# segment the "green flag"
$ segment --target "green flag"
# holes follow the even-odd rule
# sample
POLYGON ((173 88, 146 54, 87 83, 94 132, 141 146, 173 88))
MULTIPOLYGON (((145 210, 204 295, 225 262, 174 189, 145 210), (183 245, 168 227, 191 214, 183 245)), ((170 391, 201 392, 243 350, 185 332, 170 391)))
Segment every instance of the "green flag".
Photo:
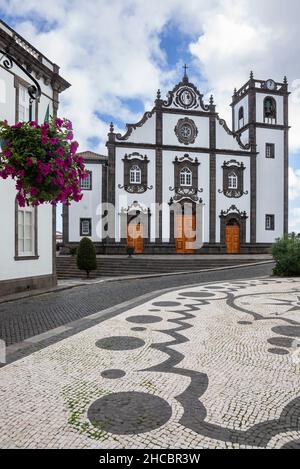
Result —
POLYGON ((48 104, 44 120, 44 123, 49 122, 50 112, 49 108, 49 104, 48 104))

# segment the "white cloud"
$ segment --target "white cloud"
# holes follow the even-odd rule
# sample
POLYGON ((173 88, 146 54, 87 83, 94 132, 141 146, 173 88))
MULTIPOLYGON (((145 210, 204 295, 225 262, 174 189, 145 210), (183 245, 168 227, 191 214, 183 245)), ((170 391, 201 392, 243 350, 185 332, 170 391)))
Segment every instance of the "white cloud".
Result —
POLYGON ((300 233, 300 208, 297 207, 290 210, 290 218, 289 231, 292 232, 300 233))
POLYGON ((289 169, 289 198, 292 202, 293 201, 298 198, 300 198, 300 169, 293 169, 291 166, 289 169))
POLYGON ((3 12, 17 19, 15 28, 47 56, 61 66, 62 75, 72 83, 72 87, 61 95, 61 115, 69 116, 73 120, 82 149, 88 148, 88 138, 97 137, 102 141, 98 149, 103 151, 108 128, 106 123, 96 118, 96 112, 111 115, 128 122, 137 121, 141 116, 134 113, 123 101, 129 98, 140 99, 147 107, 153 102, 157 88, 167 91, 178 78, 175 70, 166 71, 166 56, 160 45, 160 34, 168 24, 175 23, 182 32, 193 35, 190 46, 192 58, 191 76, 200 70, 203 81, 199 84, 205 92, 213 91, 218 111, 230 121, 230 109, 229 104, 234 86, 239 87, 247 80, 251 68, 257 78, 274 78, 281 81, 285 73, 294 87, 290 102, 290 119, 292 127, 290 134, 291 149, 300 149, 300 93, 300 84, 294 80, 300 79, 300 63, 295 58, 300 56, 300 42, 298 36, 298 19, 300 15, 300 1, 289 0, 288 7, 280 0, 190 0, 186 2, 179 0, 127 0, 84 0, 51 0, 51 5, 45 0, 0 0, 0 7, 3 12), (32 22, 32 18, 48 23, 42 32, 38 31, 32 22))

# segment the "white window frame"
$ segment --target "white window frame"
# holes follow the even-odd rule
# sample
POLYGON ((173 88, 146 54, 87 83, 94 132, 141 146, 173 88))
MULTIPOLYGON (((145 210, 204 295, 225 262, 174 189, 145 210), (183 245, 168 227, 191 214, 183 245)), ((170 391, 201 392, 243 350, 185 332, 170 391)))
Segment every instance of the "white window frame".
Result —
POLYGON ((25 122, 29 120, 30 108, 30 97, 28 93, 28 89, 24 86, 23 85, 19 85, 19 91, 18 89, 19 94, 18 113, 18 118, 19 122, 25 122))
POLYGON ((80 221, 80 236, 83 237, 90 237, 92 234, 92 220, 89 218, 81 218, 80 221), (88 231, 83 229, 84 225, 85 222, 88 226, 88 231))
POLYGON ((18 207, 17 214, 17 222, 18 226, 17 235, 17 257, 29 257, 36 256, 36 245, 35 233, 36 215, 35 208, 31 207, 18 207), (30 243, 30 247, 29 249, 28 243, 30 243), (28 222, 30 218, 30 224, 28 222))
POLYGON ((139 166, 137 165, 135 165, 130 168, 130 184, 141 184, 141 170, 139 166))
POLYGON ((274 159, 275 157, 275 144, 270 143, 266 143, 266 158, 274 159))
POLYGON ((268 231, 274 231, 275 229, 275 216, 271 214, 267 214, 265 218, 265 229, 268 231), (272 225, 272 220, 273 222, 273 228, 272 225))
POLYGON ((180 180, 180 186, 184 186, 188 187, 192 186, 192 172, 188 167, 184 167, 180 172, 180 176, 179 174, 180 180))
POLYGON ((80 180, 80 185, 82 190, 91 190, 92 188, 92 172, 90 171, 87 172, 88 176, 85 178, 80 180))
POLYGON ((236 173, 234 172, 230 172, 228 176, 228 189, 233 189, 233 190, 238 188, 238 177, 236 173))

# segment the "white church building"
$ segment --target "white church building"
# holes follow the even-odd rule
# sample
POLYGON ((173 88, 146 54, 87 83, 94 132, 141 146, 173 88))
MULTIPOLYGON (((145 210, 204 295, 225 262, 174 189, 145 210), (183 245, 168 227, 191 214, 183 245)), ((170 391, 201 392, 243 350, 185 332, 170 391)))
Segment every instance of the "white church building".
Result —
MULTIPOLYGON (((34 208, 30 207, 20 208, 16 201, 15 181, 9 178, 4 180, 0 177, 0 211, 2 220, 0 242, 0 296, 31 289, 49 287, 56 284, 56 275, 55 256, 56 210, 50 205, 45 205, 34 208)), ((7 120, 10 125, 22 121, 35 120, 40 123, 44 122, 46 114, 56 115, 59 102, 59 93, 63 91, 70 86, 59 74, 59 67, 48 59, 0 19, 0 120, 7 120), (39 85, 42 95, 37 99, 32 99, 27 91, 34 85, 33 78, 39 85)))
POLYGON ((107 144, 108 156, 87 152, 82 153, 91 176, 82 182, 84 195, 82 202, 63 208, 63 232, 65 249, 75 247, 83 236, 88 236, 94 241, 98 253, 116 254, 125 253, 128 246, 134 247, 136 253, 263 253, 267 252, 274 240, 288 231, 288 85, 285 77, 282 83, 269 79, 256 79, 251 71, 249 80, 232 95, 232 131, 216 111, 213 96, 206 104, 201 93, 194 84, 189 81, 185 68, 183 79, 163 99, 159 90, 153 107, 137 124, 127 124, 127 131, 122 135, 115 132, 111 123, 107 144))

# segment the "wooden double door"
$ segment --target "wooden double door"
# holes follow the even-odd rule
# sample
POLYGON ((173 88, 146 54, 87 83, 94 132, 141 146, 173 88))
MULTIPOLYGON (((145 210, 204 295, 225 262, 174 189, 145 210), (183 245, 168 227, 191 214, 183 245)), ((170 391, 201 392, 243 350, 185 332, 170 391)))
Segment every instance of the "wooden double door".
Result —
POLYGON ((140 223, 130 223, 127 228, 127 243, 128 247, 133 247, 134 249, 135 254, 140 254, 144 252, 144 226, 140 223))
POLYGON ((238 224, 227 224, 226 227, 225 239, 226 241, 226 250, 227 254, 234 254, 239 253, 240 249, 240 228, 238 224))
POLYGON ((176 252, 181 253, 193 253, 196 251, 192 244, 196 242, 196 234, 195 236, 196 228, 196 215, 186 215, 182 214, 177 216, 176 219, 175 241, 176 243, 176 252))

